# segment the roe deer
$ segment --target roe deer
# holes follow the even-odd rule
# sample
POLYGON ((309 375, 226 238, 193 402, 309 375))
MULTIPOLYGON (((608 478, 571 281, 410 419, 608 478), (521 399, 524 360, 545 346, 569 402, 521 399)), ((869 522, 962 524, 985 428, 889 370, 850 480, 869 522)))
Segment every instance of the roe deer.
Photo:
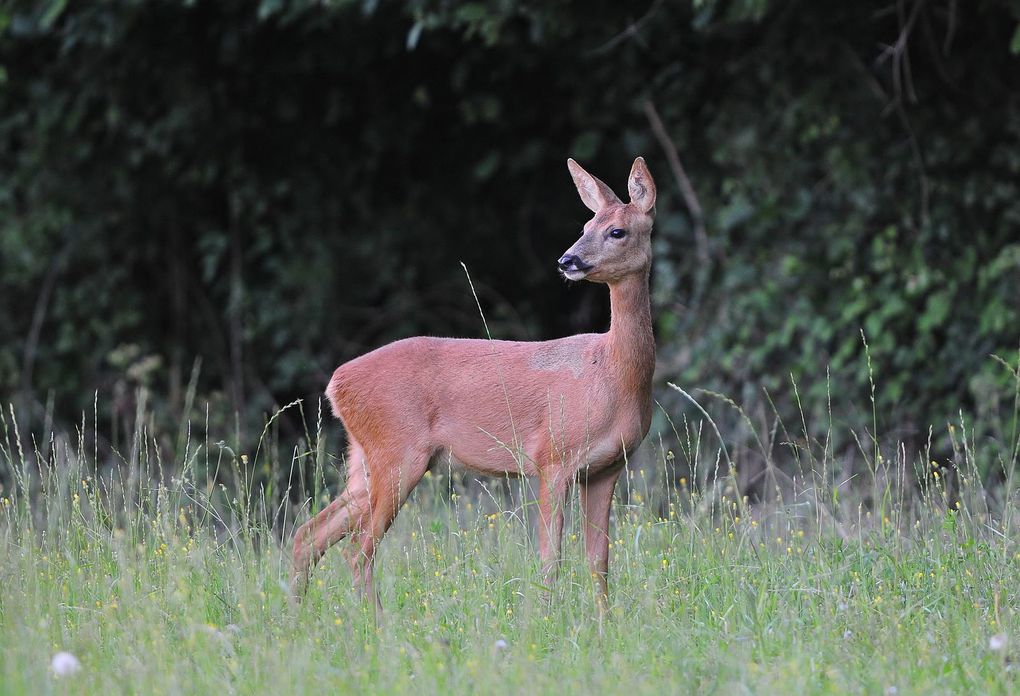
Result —
POLYGON ((609 285, 611 316, 609 332, 536 342, 418 337, 396 341, 337 367, 325 391, 335 415, 342 421, 349 438, 347 487, 334 501, 296 531, 293 546, 292 590, 300 597, 306 586, 310 569, 329 547, 350 535, 346 556, 357 588, 380 604, 372 584, 374 551, 408 495, 424 475, 433 457, 444 456, 484 474, 537 476, 539 483, 539 550, 546 581, 554 579, 560 548, 564 511, 572 483, 579 482, 586 553, 596 584, 599 612, 607 609, 608 533, 611 500, 626 454, 633 451, 648 433, 651 416, 651 384, 655 358, 649 299, 649 276, 652 257, 650 237, 655 211, 656 188, 643 158, 635 159, 628 179, 629 203, 623 203, 608 186, 568 158, 568 167, 583 203, 594 213, 580 237, 557 262, 561 274, 573 282, 584 279, 609 285))

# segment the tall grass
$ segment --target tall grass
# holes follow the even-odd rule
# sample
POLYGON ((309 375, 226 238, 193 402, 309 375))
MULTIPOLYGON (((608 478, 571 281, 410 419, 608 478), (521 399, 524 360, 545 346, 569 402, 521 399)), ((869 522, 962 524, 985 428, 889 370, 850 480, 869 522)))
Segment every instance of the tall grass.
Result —
POLYGON ((163 450, 146 424, 143 401, 130 447, 101 462, 96 419, 85 417, 74 436, 25 441, 12 408, 0 414, 0 463, 9 486, 0 493, 0 690, 3 694, 82 693, 277 693, 328 692, 505 693, 1008 693, 1020 689, 1020 541, 1015 524, 1017 440, 973 442, 966 423, 950 426, 960 463, 948 486, 945 471, 900 449, 886 455, 876 441, 862 446, 867 466, 849 484, 828 446, 800 448, 804 468, 794 475, 780 471, 763 445, 767 496, 745 499, 742 479, 719 442, 707 411, 685 418, 663 413, 663 433, 650 435, 640 464, 631 461, 617 496, 612 530, 610 615, 600 623, 579 539, 576 508, 568 518, 559 582, 545 591, 528 523, 532 499, 526 483, 497 481, 475 488, 443 468, 429 474, 397 519, 376 560, 384 610, 381 620, 352 592, 347 567, 334 550, 316 568, 308 595, 299 606, 288 601, 288 543, 293 527, 327 499, 336 460, 326 444, 320 409, 293 447, 274 439, 271 418, 252 453, 236 452, 220 441, 193 442, 187 422, 181 427, 177 461, 162 461, 163 450), (51 656, 64 649, 78 656, 82 669, 60 678, 49 669, 51 656), (312 499, 294 505, 284 481, 296 483, 310 462, 312 499), (1000 462, 1003 474, 993 488, 984 487, 975 462, 982 456, 1000 462), (690 464, 690 478, 675 474, 678 458, 690 464), (288 476, 259 477, 268 468, 288 476))

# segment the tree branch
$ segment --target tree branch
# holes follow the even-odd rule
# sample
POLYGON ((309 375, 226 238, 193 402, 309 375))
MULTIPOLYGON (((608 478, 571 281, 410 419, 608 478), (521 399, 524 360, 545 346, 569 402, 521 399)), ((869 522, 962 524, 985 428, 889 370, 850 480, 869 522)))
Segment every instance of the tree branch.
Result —
MULTIPOLYGON (((29 331, 26 338, 23 354, 21 374, 21 383, 22 397, 27 408, 31 404, 33 372, 41 332, 47 311, 51 295, 64 262, 69 255, 76 241, 74 237, 70 236, 57 254, 53 257, 42 281, 35 305, 29 331)), ((25 416, 30 418, 31 408, 25 416)))
POLYGON ((641 28, 655 13, 665 0, 655 0, 642 17, 628 25, 625 29, 598 47, 588 51, 588 55, 599 55, 607 53, 628 38, 640 39, 639 32, 641 28))
POLYGON ((670 168, 690 215, 696 240, 698 257, 704 272, 711 260, 709 252, 707 235, 705 230, 703 210, 692 185, 681 163, 677 149, 668 135, 654 104, 650 98, 646 98, 643 103, 643 108, 653 133, 666 155, 670 168))

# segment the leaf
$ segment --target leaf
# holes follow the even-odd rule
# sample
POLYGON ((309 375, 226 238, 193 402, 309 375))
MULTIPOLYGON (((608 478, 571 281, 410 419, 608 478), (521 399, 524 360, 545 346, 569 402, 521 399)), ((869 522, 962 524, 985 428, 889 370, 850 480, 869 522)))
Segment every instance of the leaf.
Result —
POLYGON ((952 293, 948 289, 931 294, 928 298, 925 309, 919 320, 918 327, 923 332, 928 332, 937 327, 941 326, 948 316, 952 305, 952 293))
POLYGON ((458 8, 455 13, 457 20, 463 23, 470 25, 476 24, 487 18, 489 13, 484 4, 478 3, 468 3, 458 8))
POLYGON ((408 33, 406 40, 406 47, 409 51, 413 51, 416 47, 420 39, 425 24, 419 19, 411 28, 408 33))
POLYGON ((501 159, 499 151, 493 150, 474 167, 474 176, 479 180, 487 180, 496 172, 499 167, 501 159))
POLYGON ((720 228, 727 231, 745 222, 752 217, 754 213, 754 209, 750 202, 743 194, 737 193, 730 200, 720 211, 717 222, 720 228))
POLYGON ((1020 23, 1018 23, 1010 43, 1010 49, 1011 53, 1015 55, 1020 54, 1020 23))
POLYGON ((49 29, 61 15, 66 7, 66 0, 53 0, 47 7, 45 11, 40 18, 39 23, 40 29, 45 30, 49 29))
POLYGON ((262 0, 257 11, 257 16, 259 20, 265 20, 281 11, 283 4, 283 0, 262 0))

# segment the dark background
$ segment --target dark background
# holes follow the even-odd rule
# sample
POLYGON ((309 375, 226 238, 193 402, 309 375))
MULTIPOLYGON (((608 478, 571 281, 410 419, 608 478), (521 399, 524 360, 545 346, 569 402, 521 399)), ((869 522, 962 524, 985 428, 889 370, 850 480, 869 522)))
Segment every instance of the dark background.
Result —
MULTIPOLYGON (((1006 0, 849 2, 722 0, 627 2, 311 2, 300 0, 147 2, 10 2, 0 9, 0 399, 23 433, 74 429, 96 403, 102 446, 116 448, 133 426, 140 387, 154 432, 172 432, 187 418, 248 452, 273 409, 304 397, 307 418, 336 364, 389 341, 413 334, 483 336, 482 324, 460 262, 467 264, 495 338, 546 339, 608 326, 605 287, 564 284, 554 266, 588 217, 570 181, 564 160, 571 155, 622 194, 633 156, 645 155, 659 186, 652 305, 659 351, 657 399, 678 422, 689 405, 664 383, 672 380, 705 401, 739 461, 758 467, 747 422, 787 443, 867 460, 872 436, 919 453, 931 439, 933 456, 952 457, 949 421, 1001 454, 1015 439, 1014 395, 1020 333, 1020 7, 1006 0), (668 157, 675 151, 694 192, 684 197, 668 157), (699 388, 722 393, 745 411, 746 419, 699 388)), ((288 411, 276 425, 297 435, 304 427, 288 411)), ((981 463, 990 478, 1002 469, 993 454, 981 463)))

